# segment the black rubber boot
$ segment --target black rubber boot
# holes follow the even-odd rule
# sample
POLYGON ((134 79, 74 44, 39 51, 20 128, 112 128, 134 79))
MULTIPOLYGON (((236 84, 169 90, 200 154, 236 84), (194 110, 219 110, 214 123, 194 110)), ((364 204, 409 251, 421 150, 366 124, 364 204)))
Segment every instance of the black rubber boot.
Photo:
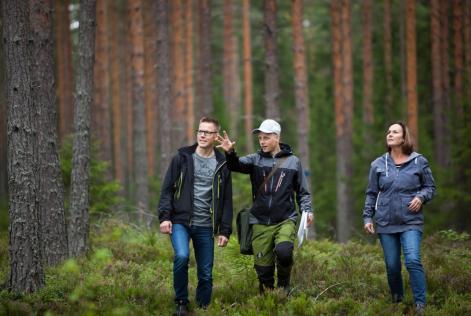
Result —
POLYGON ((275 267, 273 266, 261 266, 255 265, 255 269, 257 273, 260 284, 259 283, 259 288, 260 294, 264 293, 265 289, 274 289, 274 273, 275 267))
POLYGON ((293 242, 281 242, 275 246, 275 251, 277 259, 277 286, 284 289, 289 295, 290 287, 290 277, 293 264, 293 242))

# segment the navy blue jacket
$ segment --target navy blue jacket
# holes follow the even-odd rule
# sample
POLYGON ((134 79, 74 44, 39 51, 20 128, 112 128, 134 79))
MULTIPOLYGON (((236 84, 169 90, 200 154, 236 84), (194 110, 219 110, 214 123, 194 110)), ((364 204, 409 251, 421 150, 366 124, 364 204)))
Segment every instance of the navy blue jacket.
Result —
POLYGON ((365 205, 363 211, 363 215, 364 223, 371 223, 374 217, 378 233, 387 231, 387 226, 394 226, 400 230, 405 225, 423 225, 424 221, 423 209, 417 212, 411 212, 408 207, 414 197, 420 198, 424 205, 435 196, 435 183, 427 159, 420 154, 413 152, 409 157, 407 161, 397 168, 389 153, 384 154, 372 162, 369 174, 369 181, 366 193, 365 205))
MULTIPOLYGON (((168 220, 175 224, 182 224, 190 227, 194 206, 194 164, 192 154, 196 151, 197 143, 191 146, 180 148, 177 154, 173 158, 164 179, 158 208, 159 212, 159 223, 168 220)), ((215 149, 215 156, 218 163, 213 177, 212 200, 211 212, 214 235, 220 234, 229 237, 232 232, 232 217, 233 215, 231 174, 227 167, 224 155, 215 149)))

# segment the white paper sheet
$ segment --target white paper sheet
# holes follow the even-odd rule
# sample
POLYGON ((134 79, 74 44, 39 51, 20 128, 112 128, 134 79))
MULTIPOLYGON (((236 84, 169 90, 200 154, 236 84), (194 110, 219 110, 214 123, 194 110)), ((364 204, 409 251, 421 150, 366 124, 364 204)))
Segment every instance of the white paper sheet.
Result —
POLYGON ((305 237, 307 240, 308 229, 307 220, 308 216, 308 212, 302 212, 301 222, 300 223, 297 235, 298 241, 298 248, 301 247, 302 243, 305 237))

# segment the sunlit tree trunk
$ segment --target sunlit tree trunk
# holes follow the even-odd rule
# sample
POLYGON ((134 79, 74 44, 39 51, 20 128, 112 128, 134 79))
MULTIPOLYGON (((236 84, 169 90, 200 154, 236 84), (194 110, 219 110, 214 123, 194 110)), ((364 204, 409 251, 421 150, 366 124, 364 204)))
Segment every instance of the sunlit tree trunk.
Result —
POLYGON ((184 73, 185 87, 184 89, 186 113, 186 142, 190 143, 194 141, 195 129, 195 121, 194 98, 193 77, 194 73, 193 66, 193 54, 194 50, 193 45, 193 0, 184 0, 184 30, 185 34, 184 39, 184 73))
POLYGON ((393 95, 392 56, 392 42, 391 19, 391 0, 384 0, 384 16, 383 23, 384 31, 383 29, 384 37, 384 55, 385 77, 385 85, 386 91, 385 96, 384 111, 387 125, 392 118, 393 95))
POLYGON ((144 36, 144 54, 145 89, 146 119, 147 132, 146 139, 147 152, 148 172, 149 176, 155 176, 155 166, 156 162, 155 155, 155 151, 157 147, 157 142, 156 142, 158 134, 157 129, 158 128, 157 101, 156 84, 157 86, 156 67, 157 62, 156 57, 156 43, 155 39, 157 34, 156 21, 154 14, 154 7, 155 3, 152 1, 143 1, 144 36))
POLYGON ((198 20, 199 24, 198 31, 198 60, 197 65, 198 69, 197 82, 197 98, 199 113, 203 116, 207 116, 211 115, 213 111, 212 94, 212 74, 211 67, 212 63, 211 44, 211 0, 198 0, 198 20))
MULTIPOLYGON (((399 41, 400 63, 400 75, 401 97, 401 103, 407 99, 407 90, 406 57, 406 46, 405 31, 406 33, 405 27, 406 21, 405 23, 406 9, 406 0, 399 0, 399 41)), ((401 107, 401 117, 403 113, 403 109, 401 107)))
POLYGON ((372 144, 372 139, 370 136, 371 128, 374 122, 373 99, 373 59, 372 36, 372 0, 363 0, 363 5, 362 9, 363 17, 363 46, 362 50, 363 58, 363 113, 364 135, 364 143, 366 148, 370 148, 372 144))
POLYGON ((56 46, 57 82, 57 90, 59 114, 59 136, 61 140, 72 132, 73 128, 73 79, 72 56, 69 9, 70 1, 68 0, 55 0, 54 15, 55 19, 54 23, 56 41, 55 42, 56 46))
POLYGON ((276 120, 280 120, 279 98, 280 94, 278 67, 277 44, 276 40, 277 28, 276 24, 277 8, 276 0, 263 0, 264 26, 265 65, 265 91, 264 93, 266 118, 271 118, 276 120))
POLYGON ((157 0, 156 15, 158 24, 157 29, 157 80, 158 108, 160 115, 160 146, 160 177, 162 180, 170 163, 171 155, 171 136, 170 138, 171 123, 170 119, 171 91, 170 71, 169 67, 170 63, 170 57, 169 53, 170 49, 169 36, 168 27, 169 29, 169 6, 167 0, 157 0))
MULTIPOLYGON (((110 98, 110 81, 109 74, 110 70, 109 33, 109 22, 107 6, 107 0, 96 0, 97 12, 97 16, 95 53, 94 78, 95 85, 94 96, 94 102, 92 108, 92 134, 98 142, 98 154, 100 159, 111 163, 112 152, 111 143, 111 123, 110 98)), ((107 172, 107 175, 110 179, 112 174, 107 172)))
MULTIPOLYGON (((250 20, 250 0, 243 0, 242 19, 243 45, 243 80, 244 102, 244 125, 245 135, 251 135, 253 128, 253 115, 252 74, 252 62, 250 20)), ((247 137, 246 144, 246 152, 253 152, 254 150, 253 142, 250 137, 247 137)))
MULTIPOLYGON (((468 109, 471 101, 471 11, 470 3, 466 2, 463 5, 463 16, 464 20, 463 31, 464 42, 465 74, 465 81, 466 85, 465 94, 465 98, 468 105, 467 107, 468 109)), ((468 114, 466 110, 464 119, 466 123, 466 117, 470 118, 469 117, 469 113, 468 114)))
POLYGON ((28 0, 2 0, 2 6, 3 42, 5 55, 6 85, 5 89, 8 108, 7 130, 8 138, 8 150, 9 208, 9 248, 10 272, 7 285, 10 290, 16 293, 33 292, 44 286, 45 280, 42 260, 40 220, 39 209, 37 201, 39 190, 38 157, 38 140, 36 134, 38 130, 37 114, 39 110, 35 102, 32 87, 34 78, 31 72, 34 59, 31 45, 40 39, 32 35, 30 26, 28 0))
POLYGON ((419 144, 418 125, 418 107, 417 84, 416 73, 417 69, 416 54, 416 41, 415 18, 415 0, 406 0, 406 47, 407 55, 406 53, 407 69, 407 107, 408 111, 407 120, 408 126, 417 145, 419 144))
POLYGON ((93 68, 95 53, 96 0, 80 0, 79 21, 77 75, 74 102, 74 134, 70 205, 68 227, 69 254, 72 256, 77 256, 84 253, 88 247, 89 225, 89 194, 90 162, 90 140, 91 108, 93 100, 93 91, 94 84, 93 68))
POLYGON ((449 61, 450 57, 449 48, 449 24, 448 20, 449 16, 449 1, 440 1, 440 45, 441 67, 442 100, 443 108, 444 139, 444 144, 447 146, 450 140, 449 133, 450 127, 448 118, 451 113, 450 84, 450 70, 449 61))
POLYGON ((52 9, 51 2, 47 0, 30 1, 31 35, 36 39, 32 43, 32 51, 34 58, 32 66, 32 94, 37 110, 37 158, 39 162, 38 176, 39 180, 38 200, 41 237, 41 248, 43 261, 47 265, 55 265, 66 259, 68 255, 67 232, 66 228, 64 202, 64 186, 60 166, 58 151, 57 121, 55 80, 54 71, 55 67, 54 60, 54 46, 52 26, 52 9))

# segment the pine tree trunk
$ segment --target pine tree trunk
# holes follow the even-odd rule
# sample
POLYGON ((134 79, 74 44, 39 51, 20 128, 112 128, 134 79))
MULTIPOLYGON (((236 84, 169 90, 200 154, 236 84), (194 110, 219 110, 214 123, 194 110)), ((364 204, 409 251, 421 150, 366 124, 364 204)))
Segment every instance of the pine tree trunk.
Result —
POLYGON ((72 53, 71 32, 70 34, 69 0, 55 0, 55 21, 56 49, 57 73, 57 90, 59 113, 59 136, 61 140, 72 132, 73 128, 73 82, 72 53))
POLYGON ((170 163, 171 155, 171 137, 170 133, 171 129, 170 113, 171 97, 171 90, 170 71, 169 67, 170 63, 170 57, 169 53, 170 49, 168 27, 169 29, 169 6, 167 0, 158 0, 156 8, 157 10, 156 15, 158 23, 157 32, 157 60, 159 61, 157 65, 157 78, 158 110, 160 114, 160 136, 161 140, 160 153, 160 179, 162 180, 170 163))
POLYGON ((419 141, 418 128, 418 107, 417 86, 416 71, 417 67, 416 56, 416 41, 415 18, 415 0, 406 0, 406 47, 407 55, 406 53, 407 69, 407 108, 408 126, 418 148, 419 141))
POLYGON ((385 97, 384 109, 385 117, 387 124, 392 120, 393 114, 392 107, 393 109, 393 78, 392 74, 393 70, 392 61, 392 42, 391 19, 391 0, 384 0, 384 18, 383 22, 384 28, 384 55, 385 77, 385 86, 386 90, 385 97))
POLYGON ((113 141, 112 145, 113 151, 113 170, 114 177, 120 184, 124 185, 125 182, 123 168, 124 168, 123 157, 123 148, 125 144, 123 140, 123 128, 122 119, 123 115, 122 111, 123 103, 123 99, 121 96, 121 90, 124 90, 121 79, 122 71, 119 53, 120 42, 119 39, 120 35, 119 24, 122 21, 118 13, 118 5, 116 1, 110 1, 108 4, 109 19, 116 22, 110 24, 110 78, 111 100, 111 109, 113 125, 113 141))
POLYGON ((184 33, 182 10, 182 0, 175 0, 171 2, 171 55, 172 67, 171 71, 172 75, 172 137, 173 151, 183 144, 186 135, 185 120, 181 119, 185 116, 184 106, 185 104, 184 87, 184 66, 183 43, 182 36, 184 33))
POLYGON ((146 136, 148 175, 152 177, 155 175, 155 165, 156 161, 155 156, 155 151, 157 147, 156 141, 158 134, 156 131, 158 126, 157 113, 157 98, 156 87, 157 83, 156 66, 157 62, 156 57, 156 44, 155 40, 157 32, 157 28, 154 14, 154 7, 155 3, 152 1, 143 1, 144 36, 144 51, 145 93, 147 135, 146 136))
MULTIPOLYGON (((251 135, 253 128, 253 114, 252 73, 252 62, 251 43, 250 20, 250 0, 243 0, 242 18, 243 46, 243 70, 244 110, 244 125, 245 135, 251 135)), ((254 152, 254 146, 251 137, 247 136, 246 145, 246 152, 254 152)))
POLYGON ((224 101, 229 110, 230 126, 231 135, 236 139, 238 138, 238 129, 240 101, 240 85, 238 56, 238 44, 236 35, 234 29, 234 24, 235 6, 232 0, 224 0, 224 25, 223 48, 223 78, 224 82, 223 87, 224 97, 224 101))
POLYGON ((147 163, 146 140, 146 124, 144 86, 144 46, 143 29, 142 8, 140 0, 128 0, 128 12, 130 19, 130 30, 132 53, 132 67, 133 99, 133 128, 134 126, 133 136, 134 177, 136 184, 136 199, 138 210, 139 223, 150 228, 151 218, 144 213, 149 211, 148 196, 147 163))
MULTIPOLYGON (((7 183, 7 137, 6 133, 7 127, 7 123, 6 119, 7 115, 7 107, 5 93, 5 76, 0 76, 0 199, 6 198, 8 190, 7 183)), ((4 55, 4 45, 3 41, 0 41, 0 73, 5 74, 4 55)), ((4 28, 0 27, 0 38, 4 39, 3 38, 3 29, 4 28)), ((3 16, 2 19, 3 22, 3 16)))
POLYGON ((363 0, 363 6, 362 10, 363 16, 363 47, 362 51, 363 55, 363 113, 364 135, 364 143, 368 149, 372 144, 370 134, 371 128, 374 122, 373 109, 373 59, 372 36, 372 0, 363 0))
POLYGON ((450 86, 450 72, 449 61, 450 57, 449 46, 449 24, 448 20, 449 16, 449 5, 448 1, 440 1, 440 31, 440 47, 441 65, 442 97, 443 111, 444 115, 443 117, 444 131, 444 138, 445 136, 444 144, 448 144, 450 140, 448 131, 450 130, 449 122, 448 118, 451 113, 450 86))
POLYGON ((277 5, 276 0, 263 0, 264 16, 264 34, 265 56, 265 108, 266 118, 270 118, 278 121, 280 120, 279 97, 280 94, 279 83, 277 46, 276 37, 277 29, 276 25, 277 5))
POLYGON ((197 92, 199 113, 203 116, 209 116, 213 114, 212 91, 212 73, 211 68, 212 64, 211 45, 211 0, 198 0, 199 27, 198 28, 198 47, 199 51, 198 56, 198 71, 197 92))
POLYGON ((9 236, 10 272, 8 284, 10 290, 16 293, 33 292, 44 286, 45 281, 42 260, 39 206, 37 202, 39 187, 37 134, 38 130, 37 110, 32 89, 33 82, 32 73, 34 56, 30 46, 40 39, 31 34, 28 0, 2 0, 3 39, 5 56, 6 84, 6 99, 8 106, 7 132, 8 136, 8 150, 9 208, 9 236))
POLYGON ((463 52, 463 9, 466 2, 462 0, 453 0, 453 25, 454 61, 454 95, 455 107, 458 117, 463 117, 464 112, 463 107, 463 59, 464 61, 463 52))
MULTIPOLYGON (((471 102, 471 11, 471 5, 466 1, 463 5, 463 13, 464 19, 463 32, 464 42, 465 76, 466 89, 465 90, 465 98, 468 104, 467 108, 469 109, 469 102, 471 102)), ((467 111, 463 111, 466 113, 462 120, 466 123, 469 118, 469 114, 467 111)))
MULTIPOLYGON (((399 40, 400 62, 400 75, 401 97, 401 102, 404 102, 407 98, 407 90, 406 57, 406 50, 405 27, 406 21, 405 23, 406 7, 406 0, 399 0, 399 40)), ((403 110, 401 106, 401 111, 400 115, 403 116, 403 110)))
POLYGON ((438 165, 442 167, 446 167, 446 155, 444 151, 446 148, 444 136, 445 136, 444 117, 443 100, 441 70, 441 61, 440 36, 441 32, 440 21, 440 0, 431 0, 431 55, 432 77, 432 100, 434 124, 434 135, 435 159, 438 165))
POLYGON ((336 177, 337 189, 337 237, 340 242, 346 242, 350 238, 353 226, 353 218, 352 201, 350 180, 353 172, 351 162, 351 157, 353 153, 352 143, 353 97, 352 64, 352 52, 350 14, 350 0, 331 1, 332 44, 333 58, 334 88, 334 96, 336 128, 336 167, 337 173, 336 177))
POLYGON ((72 256, 77 256, 84 253, 88 247, 89 223, 89 194, 90 162, 90 137, 91 109, 93 97, 94 78, 93 73, 93 68, 95 53, 96 0, 83 0, 80 2, 79 15, 78 56, 74 108, 74 125, 75 129, 74 133, 73 156, 72 169, 70 206, 68 228, 69 254, 72 256))
POLYGON ((39 168, 38 172, 39 180, 38 198, 39 204, 39 215, 41 234, 41 247, 44 264, 52 266, 61 262, 67 258, 68 254, 67 234, 65 218, 64 199, 64 186, 60 166, 58 151, 57 123, 54 66, 54 45, 52 29, 52 14, 51 2, 47 0, 30 1, 30 14, 32 35, 35 39, 32 45, 34 59, 32 66, 32 93, 35 106, 38 110, 37 121, 38 154, 39 168))
MULTIPOLYGON (((96 33, 94 77, 95 87, 93 98, 94 102, 92 108, 92 134, 98 142, 98 155, 101 160, 111 163, 112 152, 111 143, 111 130, 110 91, 110 81, 109 74, 110 70, 109 55, 109 25, 108 12, 106 4, 107 0, 96 0, 97 11, 96 16, 97 18, 96 33)), ((107 172, 108 179, 111 179, 111 172, 107 172)))
POLYGON ((185 0, 184 7, 184 23, 185 27, 184 46, 184 73, 185 87, 184 89, 186 113, 186 142, 190 143, 194 141, 195 127, 194 92, 193 85, 193 77, 194 73, 193 66, 193 54, 194 50, 193 45, 193 0, 185 0))
MULTIPOLYGON (((298 127, 297 125, 298 146, 299 156, 306 176, 309 189, 311 189, 309 146, 310 117, 309 108, 308 79, 306 65, 306 53, 303 30, 303 15, 304 11, 303 4, 303 0, 292 0, 292 19, 293 41, 293 64, 295 77, 294 80, 295 98, 298 127)), ((309 238, 314 240, 315 234, 315 230, 313 224, 309 228, 309 238)))

